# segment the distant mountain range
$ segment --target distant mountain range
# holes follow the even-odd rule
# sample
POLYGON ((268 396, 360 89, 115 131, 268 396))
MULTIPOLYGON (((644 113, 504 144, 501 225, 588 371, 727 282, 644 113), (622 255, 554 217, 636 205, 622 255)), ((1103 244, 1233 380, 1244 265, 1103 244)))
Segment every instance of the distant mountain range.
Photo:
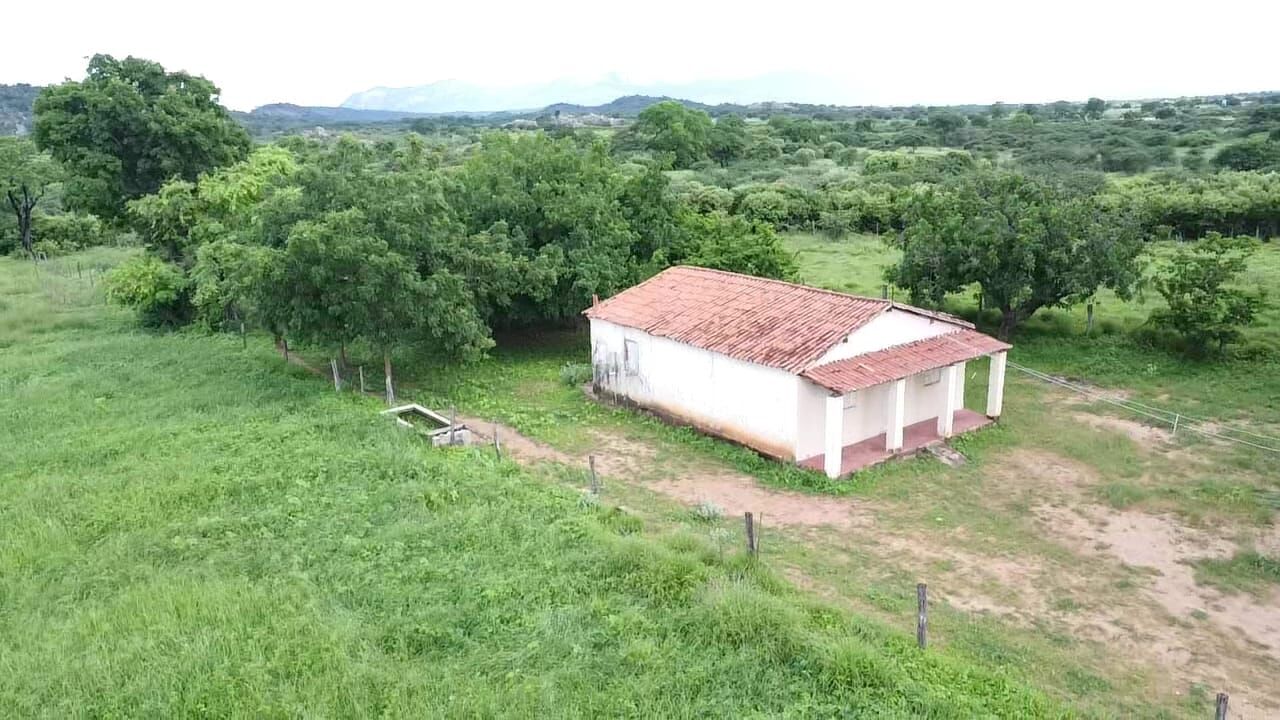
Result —
POLYGON ((742 105, 785 98, 790 102, 819 103, 847 94, 839 82, 814 74, 794 72, 779 72, 744 79, 699 81, 684 83, 636 83, 625 81, 615 73, 590 81, 559 79, 547 82, 502 86, 488 86, 456 80, 446 80, 419 86, 399 88, 378 87, 351 95, 341 106, 346 108, 424 113, 456 113, 527 112, 560 104, 585 107, 597 107, 628 96, 684 98, 691 102, 709 105, 729 103, 742 105))

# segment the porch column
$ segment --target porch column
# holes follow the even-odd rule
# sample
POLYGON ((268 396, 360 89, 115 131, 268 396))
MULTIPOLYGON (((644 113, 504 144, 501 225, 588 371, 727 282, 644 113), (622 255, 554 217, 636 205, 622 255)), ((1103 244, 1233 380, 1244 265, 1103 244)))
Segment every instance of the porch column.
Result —
POLYGON ((906 382, 905 378, 889 383, 888 412, 889 410, 888 424, 886 432, 886 449, 890 452, 898 452, 903 446, 903 441, 905 414, 905 392, 906 382))
POLYGON ((959 371, 959 365, 953 364, 943 369, 941 375, 942 390, 945 395, 942 405, 942 409, 938 417, 937 426, 937 434, 944 438, 950 438, 954 433, 954 418, 957 408, 957 390, 959 371))
POLYGON ((824 471, 828 477, 834 479, 840 477, 842 464, 844 403, 842 395, 830 395, 825 400, 824 471))
POLYGON ((990 355, 990 363, 987 406, 986 415, 992 419, 998 418, 1002 412, 1003 398, 1003 391, 1007 358, 1005 350, 990 355))

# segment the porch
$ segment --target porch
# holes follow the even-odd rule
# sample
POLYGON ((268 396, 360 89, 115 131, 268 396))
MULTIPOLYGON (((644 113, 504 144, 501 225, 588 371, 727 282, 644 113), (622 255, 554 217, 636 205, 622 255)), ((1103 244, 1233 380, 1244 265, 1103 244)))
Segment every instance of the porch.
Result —
POLYGON ((804 377, 814 384, 802 393, 801 414, 816 420, 810 422, 799 465, 823 471, 828 477, 838 478, 865 467, 980 427, 1002 414, 1007 344, 973 331, 962 331, 859 355, 806 370, 804 377), (986 413, 980 414, 964 407, 966 362, 984 356, 990 357, 986 413))
MULTIPOLYGON (((946 439, 938 431, 937 419, 929 419, 903 427, 902 448, 896 451, 887 450, 887 432, 842 447, 839 476, 845 476, 857 471, 873 466, 897 456, 908 455, 946 439)), ((991 424, 993 420, 980 413, 962 407, 953 413, 953 434, 962 434, 991 424)), ((825 454, 811 457, 797 463, 802 467, 819 471, 826 471, 825 454)))

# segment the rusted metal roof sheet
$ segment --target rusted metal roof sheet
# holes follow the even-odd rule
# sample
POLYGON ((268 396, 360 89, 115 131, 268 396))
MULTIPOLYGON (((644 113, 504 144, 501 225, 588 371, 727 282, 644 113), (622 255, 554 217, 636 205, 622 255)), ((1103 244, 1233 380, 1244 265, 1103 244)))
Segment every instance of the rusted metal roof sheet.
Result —
POLYGON ((944 314, 895 304, 885 300, 855 296, 781 281, 689 266, 676 266, 585 311, 587 317, 604 320, 747 361, 797 373, 814 362, 854 330, 891 307, 971 327, 968 323, 944 314))
POLYGON ((834 392, 847 393, 996 352, 1009 349, 1009 344, 975 330, 964 328, 953 332, 891 347, 813 367, 799 373, 804 377, 834 392))

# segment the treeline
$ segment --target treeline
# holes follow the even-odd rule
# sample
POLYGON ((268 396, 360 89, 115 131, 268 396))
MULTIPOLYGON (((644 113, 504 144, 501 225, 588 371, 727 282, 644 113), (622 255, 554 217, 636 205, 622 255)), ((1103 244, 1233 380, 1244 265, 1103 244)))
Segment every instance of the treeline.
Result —
MULTIPOLYGON (((857 175, 839 175, 818 182, 815 188, 784 181, 743 183, 728 190, 692 178, 675 184, 675 190, 689 205, 708 211, 720 211, 753 222, 767 222, 779 229, 815 232, 837 239, 849 233, 897 232, 904 229, 911 200, 926 188, 968 175, 995 169, 996 165, 959 152, 926 155, 897 152, 869 155, 857 175)), ((1105 174, 1052 167, 1024 169, 1026 175, 1043 179, 1075 195, 1096 195, 1103 204, 1131 211, 1138 219, 1140 232, 1148 239, 1194 240, 1214 231, 1224 235, 1252 235, 1261 239, 1280 235, 1280 173, 1256 171, 1244 172, 1227 171, 1199 176, 1156 174, 1131 177, 1109 177, 1105 174)))
MULTIPOLYGON (((154 62, 98 56, 91 61, 87 78, 46 89, 36 101, 34 145, 18 145, 34 198, 54 188, 64 208, 135 237, 147 252, 113 271, 107 296, 137 309, 146 323, 169 326, 196 323, 211 329, 264 328, 287 351, 289 341, 329 345, 342 357, 351 343, 365 342, 389 359, 394 348, 408 346, 449 358, 475 357, 491 346, 494 328, 569 323, 598 296, 610 295, 678 262, 774 277, 792 276, 795 267, 770 225, 725 215, 699 213, 670 191, 668 178, 657 163, 620 165, 604 140, 585 136, 487 134, 458 164, 444 164, 445 155, 415 134, 373 142, 346 136, 331 141, 293 137, 251 150, 246 134, 217 102, 217 89, 205 79, 166 71, 154 62)), ((39 226, 21 232, 21 251, 37 255, 39 226)))

